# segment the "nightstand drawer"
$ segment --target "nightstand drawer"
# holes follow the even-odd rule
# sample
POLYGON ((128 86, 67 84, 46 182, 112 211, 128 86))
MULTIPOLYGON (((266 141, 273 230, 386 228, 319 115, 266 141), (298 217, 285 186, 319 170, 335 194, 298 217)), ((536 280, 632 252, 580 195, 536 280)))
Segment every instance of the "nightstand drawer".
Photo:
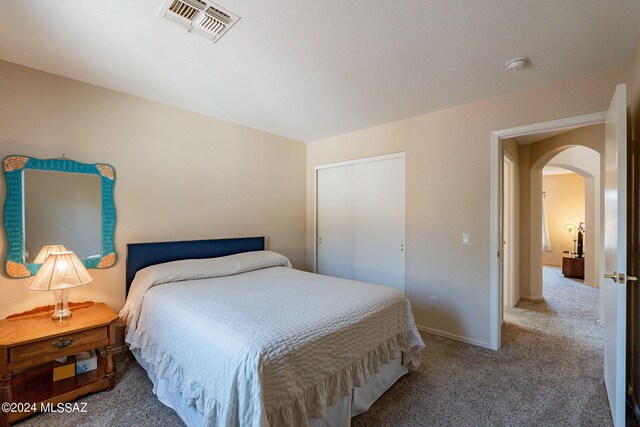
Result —
POLYGON ((106 327, 103 327, 77 333, 66 334, 40 341, 11 348, 9 351, 9 363, 14 363, 44 357, 55 358, 75 353, 76 348, 86 349, 88 344, 94 343, 94 347, 100 347, 108 344, 108 331, 106 327))

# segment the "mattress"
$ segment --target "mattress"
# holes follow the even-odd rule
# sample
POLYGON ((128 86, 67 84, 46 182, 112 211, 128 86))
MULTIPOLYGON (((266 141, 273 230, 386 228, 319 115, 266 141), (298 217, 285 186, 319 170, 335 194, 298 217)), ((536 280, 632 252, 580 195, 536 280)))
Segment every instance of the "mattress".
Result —
POLYGON ((391 360, 398 359, 405 368, 414 369, 419 365, 420 348, 424 346, 415 326, 408 301, 402 293, 388 287, 312 274, 292 269, 286 257, 267 251, 261 251, 208 260, 179 261, 146 268, 137 273, 122 315, 128 326, 126 341, 153 374, 158 394, 158 384, 164 384, 167 390, 180 396, 180 407, 193 408, 205 425, 289 426, 309 425, 309 420, 325 418, 329 412, 351 400, 357 387, 364 388, 391 360))

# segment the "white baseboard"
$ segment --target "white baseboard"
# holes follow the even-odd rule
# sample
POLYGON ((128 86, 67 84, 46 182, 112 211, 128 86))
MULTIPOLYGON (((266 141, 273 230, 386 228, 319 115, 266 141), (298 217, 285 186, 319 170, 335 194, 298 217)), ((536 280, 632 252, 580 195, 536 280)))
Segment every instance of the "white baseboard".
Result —
POLYGON ((513 308, 517 307, 517 306, 524 297, 518 297, 513 306, 505 306, 502 308, 513 308))
POLYGON ((490 344, 476 340, 445 332, 424 326, 416 325, 418 330, 430 333, 454 340, 489 349, 492 349, 490 344))
POLYGON ((521 299, 533 301, 540 301, 544 299, 542 296, 521 296, 521 299))

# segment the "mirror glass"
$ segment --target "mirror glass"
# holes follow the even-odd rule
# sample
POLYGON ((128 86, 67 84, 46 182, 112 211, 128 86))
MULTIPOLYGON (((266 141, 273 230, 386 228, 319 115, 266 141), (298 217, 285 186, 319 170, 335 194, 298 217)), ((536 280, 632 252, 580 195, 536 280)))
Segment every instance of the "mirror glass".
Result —
POLYGON ((117 256, 114 242, 116 215, 113 197, 115 174, 113 167, 107 164, 85 164, 65 158, 51 159, 41 159, 20 155, 9 155, 2 161, 7 188, 4 215, 4 222, 7 239, 6 274, 13 278, 23 278, 35 275, 40 268, 42 260, 36 258, 43 247, 51 245, 61 245, 77 254, 87 268, 108 268, 116 264, 117 256))
POLYGON ((43 246, 60 244, 73 251, 81 258, 100 258, 102 253, 101 244, 102 205, 101 196, 101 183, 99 175, 93 175, 29 169, 23 171, 24 186, 25 244, 24 255, 26 263, 32 263, 43 246))

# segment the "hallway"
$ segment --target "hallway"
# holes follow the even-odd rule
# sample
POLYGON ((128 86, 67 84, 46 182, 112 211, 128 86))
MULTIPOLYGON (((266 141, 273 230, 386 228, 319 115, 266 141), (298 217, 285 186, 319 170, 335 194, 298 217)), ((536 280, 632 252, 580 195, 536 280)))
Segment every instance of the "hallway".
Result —
POLYGON ((603 345, 602 340, 603 328, 598 325, 598 289, 585 285, 580 281, 564 278, 559 267, 543 266, 543 289, 544 301, 533 301, 523 300, 514 308, 505 308, 505 322, 503 328, 503 351, 512 352, 522 358, 518 366, 524 368, 523 386, 529 382, 532 410, 544 408, 546 420, 555 420, 558 424, 603 426, 612 424, 603 377, 603 345))

